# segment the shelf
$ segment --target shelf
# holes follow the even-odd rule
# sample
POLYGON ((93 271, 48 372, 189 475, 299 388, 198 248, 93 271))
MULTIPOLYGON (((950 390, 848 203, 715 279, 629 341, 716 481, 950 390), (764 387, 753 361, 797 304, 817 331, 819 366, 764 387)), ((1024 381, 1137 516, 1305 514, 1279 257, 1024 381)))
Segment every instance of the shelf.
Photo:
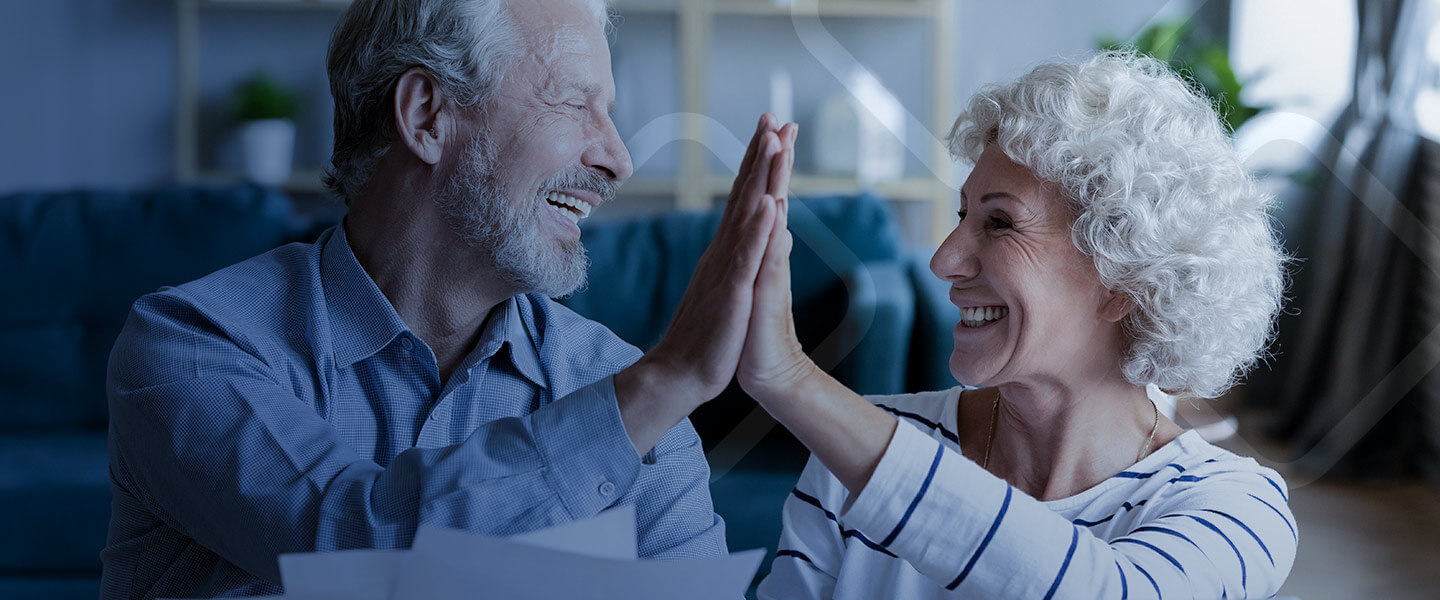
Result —
MULTIPOLYGON (((895 200, 927 200, 935 197, 938 181, 927 178, 907 178, 864 185, 852 178, 806 175, 796 174, 791 178, 790 191, 794 195, 807 196, 834 194, 851 194, 867 191, 895 200)), ((710 179, 710 192, 712 196, 723 196, 728 195, 733 183, 733 178, 715 176, 710 179)))
MULTIPOLYGON (((816 10, 820 16, 871 17, 922 17, 931 15, 934 9, 933 3, 928 0, 819 0, 816 10)), ((733 15, 790 16, 793 10, 792 3, 784 0, 717 0, 709 4, 711 10, 716 14, 733 15)), ((806 16, 807 9, 802 9, 802 16, 806 16)))
MULTIPOLYGON (((902 201, 922 201, 936 198, 939 182, 931 178, 914 177, 868 185, 863 185, 851 178, 797 174, 791 178, 790 192, 795 195, 810 196, 830 194, 851 194, 863 191, 870 191, 893 200, 902 201)), ((633 179, 624 183, 619 190, 619 195, 640 196, 659 196, 680 195, 681 184, 676 179, 651 177, 633 179)), ((733 183, 733 177, 714 175, 709 178, 701 195, 711 198, 728 196, 733 183)))
MULTIPOLYGON (((609 0, 609 8, 621 15, 657 15, 675 18, 676 84, 682 113, 705 114, 707 103, 712 100, 706 75, 709 71, 712 38, 723 33, 726 21, 748 22, 749 16, 779 19, 815 17, 916 18, 926 22, 932 42, 929 70, 931 105, 929 122, 936 131, 948 127, 956 111, 952 106, 953 74, 953 32, 957 0, 609 0)), ((245 179, 234 171, 200 168, 200 96, 202 15, 206 12, 248 11, 267 12, 280 19, 287 13, 337 14, 351 5, 351 0, 174 0, 177 13, 177 107, 175 113, 175 174, 179 181, 225 184, 239 183, 245 179)), ((679 136, 698 143, 683 146, 673 175, 640 176, 624 184, 619 195, 633 198, 639 204, 667 198, 669 207, 678 210, 706 210, 723 201, 732 184, 732 175, 716 171, 705 147, 709 134, 702 119, 684 119, 679 136)), ((798 173, 791 181, 791 192, 798 195, 854 194, 865 189, 903 204, 911 214, 920 214, 913 229, 919 239, 937 242, 945 237, 954 193, 948 186, 926 175, 863 186, 853 178, 798 173)), ((329 194, 321 182, 322 172, 314 169, 297 171, 277 188, 302 198, 329 198, 329 194)), ((939 146, 930 155, 933 164, 949 164, 949 155, 939 146)))
MULTIPOLYGON (((876 17, 921 17, 929 15, 933 10, 932 0, 819 0, 818 13, 823 16, 876 17)), ((286 10, 342 10, 349 6, 351 0, 193 0, 205 9, 286 10)), ((725 15, 786 16, 792 14, 792 4, 784 0, 714 0, 700 3, 714 14, 725 15)), ((680 13, 684 0, 613 0, 608 4, 612 10, 621 13, 680 13)))
MULTIPOLYGON (((851 194, 867 190, 896 201, 917 201, 935 198, 938 182, 930 178, 907 178, 865 186, 850 178, 806 175, 792 176, 790 190, 792 194, 806 196, 833 194, 851 194)), ((677 196, 681 185, 676 178, 642 177, 626 181, 619 190, 619 195, 644 196, 677 196)), ((297 170, 277 188, 292 193, 329 194, 322 182, 323 171, 315 170, 297 170)), ((202 183, 232 184, 244 181, 242 175, 230 171, 210 170, 201 172, 195 180, 202 183)), ((733 184, 733 178, 718 175, 710 177, 705 193, 711 198, 727 196, 733 184)))
POLYGON ((296 10, 317 11, 331 10, 338 11, 347 8, 350 4, 350 0, 195 0, 202 8, 227 9, 265 10, 296 10))

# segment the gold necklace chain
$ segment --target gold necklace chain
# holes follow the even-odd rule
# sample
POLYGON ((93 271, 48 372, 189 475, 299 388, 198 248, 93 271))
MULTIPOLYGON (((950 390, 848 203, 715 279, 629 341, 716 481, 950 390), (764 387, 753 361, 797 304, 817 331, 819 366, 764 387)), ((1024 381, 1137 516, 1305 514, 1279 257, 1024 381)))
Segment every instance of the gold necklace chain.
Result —
MULTIPOLYGON (((996 396, 992 406, 992 417, 988 434, 986 448, 982 461, 982 468, 987 470, 995 433, 998 423, 998 407, 1001 396, 997 388, 996 396)), ((1138 462, 1148 454, 1158 428, 1158 407, 1154 402, 1150 402, 1154 413, 1152 427, 1146 440, 1134 462, 1138 462)))

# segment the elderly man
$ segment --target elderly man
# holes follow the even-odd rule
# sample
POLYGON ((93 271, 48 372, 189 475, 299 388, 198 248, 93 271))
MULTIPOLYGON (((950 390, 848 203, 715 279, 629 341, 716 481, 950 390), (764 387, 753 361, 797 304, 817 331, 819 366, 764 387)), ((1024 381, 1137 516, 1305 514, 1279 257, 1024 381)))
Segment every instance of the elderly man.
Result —
POLYGON ((651 558, 714 555, 725 551, 723 524, 711 507, 706 463, 686 414, 727 386, 739 361, 757 270, 788 179, 795 129, 762 117, 713 245, 703 257, 666 338, 647 355, 550 300, 583 285, 587 261, 576 224, 609 199, 633 168, 608 114, 614 96, 602 3, 577 0, 356 0, 332 36, 328 65, 336 109, 336 142, 328 185, 350 205, 347 218, 312 244, 285 247, 137 302, 111 357, 110 373, 112 521, 105 551, 104 598, 133 598, 265 594, 279 591, 278 555, 291 552, 406 547, 421 522, 501 536, 588 517, 619 503, 636 506, 640 554, 651 558))

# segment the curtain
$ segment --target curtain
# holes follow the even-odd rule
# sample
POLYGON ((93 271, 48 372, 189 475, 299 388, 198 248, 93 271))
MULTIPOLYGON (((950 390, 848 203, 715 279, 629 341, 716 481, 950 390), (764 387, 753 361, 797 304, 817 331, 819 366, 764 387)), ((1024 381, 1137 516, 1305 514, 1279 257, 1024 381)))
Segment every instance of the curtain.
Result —
POLYGON ((1358 37, 1353 99, 1332 128, 1332 142, 1319 159, 1323 179, 1312 198, 1311 214, 1305 231, 1286 233, 1300 260, 1292 265, 1291 310, 1281 320, 1270 393, 1275 417, 1270 431, 1292 442, 1297 467, 1309 475, 1391 476, 1414 471, 1427 440, 1423 421, 1427 390, 1440 387, 1440 377, 1428 375, 1440 360, 1440 320, 1440 290, 1435 273, 1440 266, 1440 247, 1424 220, 1440 220, 1425 196, 1419 158, 1423 139, 1415 132, 1414 98, 1427 62, 1424 45, 1434 11, 1431 0, 1358 0, 1358 37))

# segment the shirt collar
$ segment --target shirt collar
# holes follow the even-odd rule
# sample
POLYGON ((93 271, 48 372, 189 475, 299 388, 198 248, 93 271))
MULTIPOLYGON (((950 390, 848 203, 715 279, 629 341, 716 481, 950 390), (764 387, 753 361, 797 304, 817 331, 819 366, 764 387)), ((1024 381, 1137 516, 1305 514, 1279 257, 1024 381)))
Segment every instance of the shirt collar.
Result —
POLYGON ((343 366, 349 366, 375 354, 408 329, 394 308, 358 261, 349 245, 343 221, 321 238, 321 280, 332 333, 336 360, 343 366))
MULTIPOLYGON (((390 302, 359 263, 349 246, 343 223, 330 230, 328 239, 322 236, 321 278, 334 341, 335 356, 341 365, 348 366, 374 355, 393 341, 395 337, 409 330, 390 302)), ((467 371, 485 358, 489 358, 508 342, 510 359, 520 374, 541 388, 548 388, 547 379, 540 363, 539 338, 533 312, 517 295, 504 302, 487 322, 476 346, 461 368, 467 371)))
POLYGON ((462 369, 469 370, 483 359, 492 357, 503 347, 508 346, 509 359, 520 374, 541 388, 548 388, 547 381, 540 363, 538 348, 533 333, 533 319, 527 318, 527 311, 521 309, 522 303, 519 296, 508 299, 496 308, 485 324, 474 351, 462 364, 462 369))

